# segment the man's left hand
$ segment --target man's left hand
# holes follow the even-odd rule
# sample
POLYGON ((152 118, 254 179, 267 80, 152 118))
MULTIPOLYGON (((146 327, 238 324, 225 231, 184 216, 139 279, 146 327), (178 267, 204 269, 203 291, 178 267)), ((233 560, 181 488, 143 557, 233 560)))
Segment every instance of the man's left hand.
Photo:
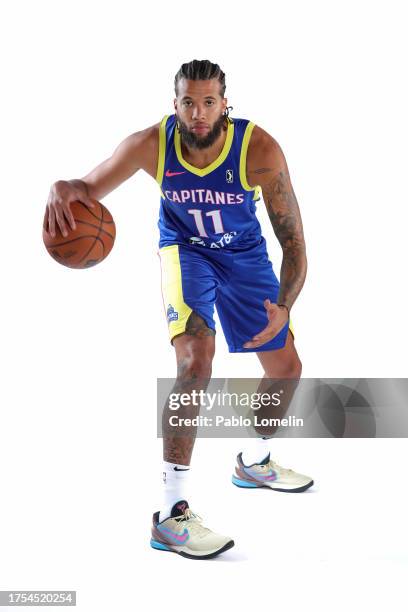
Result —
POLYGON ((283 306, 279 306, 268 299, 264 300, 264 306, 267 312, 268 324, 265 328, 254 336, 251 341, 246 342, 243 346, 243 348, 255 348, 263 345, 271 340, 281 331, 288 321, 289 318, 287 309, 283 306))

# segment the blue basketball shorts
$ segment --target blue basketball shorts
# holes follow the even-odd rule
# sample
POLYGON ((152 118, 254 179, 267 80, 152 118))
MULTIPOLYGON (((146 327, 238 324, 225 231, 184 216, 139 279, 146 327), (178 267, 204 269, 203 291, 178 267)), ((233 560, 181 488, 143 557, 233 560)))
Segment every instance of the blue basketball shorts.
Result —
POLYGON ((173 244, 159 249, 163 301, 171 340, 185 331, 187 321, 192 311, 202 317, 209 328, 215 330, 214 311, 215 306, 229 349, 231 353, 254 352, 281 349, 285 346, 288 330, 295 334, 290 320, 273 339, 257 348, 243 348, 243 344, 265 328, 268 323, 264 300, 269 298, 272 303, 276 303, 279 291, 279 282, 275 274, 267 253, 265 239, 261 238, 260 243, 244 250, 226 252, 222 250, 209 249, 196 245, 173 244))

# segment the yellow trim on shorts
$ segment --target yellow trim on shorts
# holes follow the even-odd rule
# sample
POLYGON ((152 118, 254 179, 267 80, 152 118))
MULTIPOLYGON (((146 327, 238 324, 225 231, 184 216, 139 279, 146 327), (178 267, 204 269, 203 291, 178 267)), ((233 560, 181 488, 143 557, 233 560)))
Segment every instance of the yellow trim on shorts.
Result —
POLYGON ((167 320, 167 311, 169 306, 172 306, 177 316, 177 320, 168 321, 169 335, 171 340, 177 335, 185 331, 187 321, 193 310, 184 302, 182 283, 182 279, 178 245, 171 245, 159 249, 159 253, 161 264, 161 276, 162 292, 165 315, 167 320))
POLYGON ((234 134, 234 124, 228 121, 227 134, 223 148, 219 156, 210 164, 204 168, 196 168, 183 159, 181 148, 181 141, 180 134, 176 127, 174 134, 174 141, 177 158, 181 165, 194 174, 201 177, 205 176, 221 165, 225 160, 231 148, 234 134))
POLYGON ((159 143, 158 162, 157 167, 156 180, 161 187, 163 179, 164 167, 166 148, 166 125, 169 115, 165 115, 161 121, 159 129, 159 143))
POLYGON ((247 125, 244 134, 241 147, 240 160, 239 168, 241 185, 247 191, 254 191, 254 196, 253 200, 258 199, 260 190, 260 186, 251 187, 247 181, 246 172, 246 168, 247 154, 250 138, 255 125, 251 120, 247 125))

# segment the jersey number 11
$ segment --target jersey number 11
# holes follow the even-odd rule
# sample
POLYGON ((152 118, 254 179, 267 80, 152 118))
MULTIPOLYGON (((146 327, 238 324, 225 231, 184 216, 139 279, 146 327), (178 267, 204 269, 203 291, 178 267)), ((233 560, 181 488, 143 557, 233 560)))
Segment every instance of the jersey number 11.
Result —
MULTIPOLYGON (((190 209, 186 212, 194 216, 195 223, 200 237, 208 237, 204 226, 203 217, 203 211, 199 209, 190 209)), ((212 217, 214 232, 216 234, 224 233, 225 231, 223 227, 220 210, 215 210, 205 213, 205 217, 212 217)))

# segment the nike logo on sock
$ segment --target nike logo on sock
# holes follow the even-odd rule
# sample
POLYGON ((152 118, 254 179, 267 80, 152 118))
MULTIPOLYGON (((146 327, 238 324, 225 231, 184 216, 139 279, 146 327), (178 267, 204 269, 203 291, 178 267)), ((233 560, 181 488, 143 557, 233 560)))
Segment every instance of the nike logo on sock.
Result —
POLYGON ((173 469, 175 470, 173 471, 189 471, 189 468, 178 468, 176 465, 173 469))

